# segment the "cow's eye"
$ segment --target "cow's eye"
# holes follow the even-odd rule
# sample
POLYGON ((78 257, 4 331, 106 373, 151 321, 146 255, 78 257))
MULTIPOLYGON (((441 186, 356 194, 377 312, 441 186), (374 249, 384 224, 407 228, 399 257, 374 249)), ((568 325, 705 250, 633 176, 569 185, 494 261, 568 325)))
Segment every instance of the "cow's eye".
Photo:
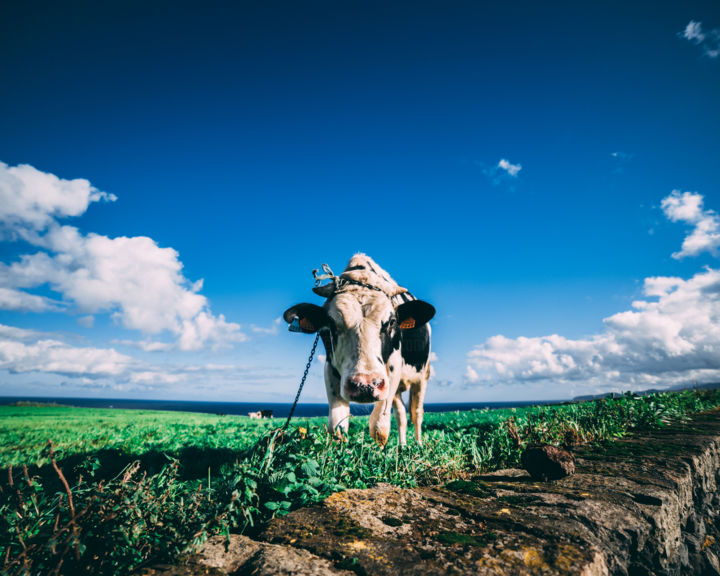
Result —
POLYGON ((381 331, 385 333, 390 333, 395 329, 396 325, 396 319, 393 317, 383 324, 381 328, 381 331))

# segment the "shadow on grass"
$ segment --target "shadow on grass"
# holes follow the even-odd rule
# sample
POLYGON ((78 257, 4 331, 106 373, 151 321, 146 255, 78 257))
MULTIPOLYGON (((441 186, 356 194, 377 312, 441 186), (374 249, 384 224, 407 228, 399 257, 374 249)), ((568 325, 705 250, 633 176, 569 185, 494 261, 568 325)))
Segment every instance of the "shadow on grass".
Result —
MULTIPOLYGON (((166 451, 150 451, 139 455, 124 453, 118 450, 106 449, 79 454, 75 454, 56 460, 70 484, 74 485, 81 474, 87 474, 87 462, 96 460, 98 464, 95 468, 94 477, 96 481, 112 479, 121 474, 124 469, 134 462, 139 462, 141 469, 149 475, 157 474, 173 460, 179 460, 179 480, 207 479, 209 471, 211 476, 216 476, 222 467, 227 464, 233 464, 247 454, 247 450, 235 450, 219 448, 202 448, 190 446, 172 452, 166 451)), ((57 484, 59 490, 63 490, 58 476, 50 463, 42 466, 28 466, 28 474, 32 477, 38 477, 46 487, 57 484)), ((8 468, 2 468, 0 474, 4 478, 8 478, 8 468)), ((18 467, 14 467, 16 475, 18 467)))

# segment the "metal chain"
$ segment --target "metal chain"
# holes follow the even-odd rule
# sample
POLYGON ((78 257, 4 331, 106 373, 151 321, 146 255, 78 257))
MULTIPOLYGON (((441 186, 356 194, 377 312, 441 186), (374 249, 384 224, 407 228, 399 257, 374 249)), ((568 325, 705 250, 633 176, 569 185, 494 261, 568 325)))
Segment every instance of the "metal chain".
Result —
POLYGON ((345 278, 339 277, 339 283, 341 288, 345 284, 352 284, 360 286, 371 289, 376 291, 383 292, 381 288, 359 281, 349 278, 345 278))
POLYGON ((285 423, 282 428, 282 430, 286 430, 294 413, 296 407, 298 402, 308 374, 317 346, 320 336, 319 331, 316 335, 314 343, 311 350, 310 355, 303 374, 299 388, 289 414, 285 423))

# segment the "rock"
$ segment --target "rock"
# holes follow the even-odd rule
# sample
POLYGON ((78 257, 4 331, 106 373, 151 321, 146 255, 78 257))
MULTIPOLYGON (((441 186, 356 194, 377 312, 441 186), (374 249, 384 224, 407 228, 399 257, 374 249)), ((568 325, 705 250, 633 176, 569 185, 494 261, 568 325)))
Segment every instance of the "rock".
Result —
POLYGON ((555 480, 574 474, 575 470, 575 458, 571 453, 551 445, 544 445, 540 446, 529 446, 522 454, 521 459, 523 466, 529 473, 533 479, 542 481, 555 480))
POLYGON ((263 544, 241 535, 231 534, 228 542, 224 536, 216 536, 209 539, 198 554, 193 557, 193 562, 198 565, 217 569, 226 574, 234 573, 259 551, 263 548, 263 544))
POLYGON ((243 567, 242 574, 250 576, 283 576, 287 575, 320 576, 354 576, 353 572, 335 568, 331 562, 302 549, 275 545, 264 545, 243 567))
POLYGON ((176 566, 158 565, 140 570, 137 576, 225 576, 230 575, 265 576, 301 574, 305 576, 354 576, 353 572, 335 568, 331 562, 302 549, 296 549, 291 546, 281 546, 264 542, 259 542, 242 535, 231 534, 228 541, 225 537, 217 536, 208 540, 199 553, 192 556, 184 563, 176 566))

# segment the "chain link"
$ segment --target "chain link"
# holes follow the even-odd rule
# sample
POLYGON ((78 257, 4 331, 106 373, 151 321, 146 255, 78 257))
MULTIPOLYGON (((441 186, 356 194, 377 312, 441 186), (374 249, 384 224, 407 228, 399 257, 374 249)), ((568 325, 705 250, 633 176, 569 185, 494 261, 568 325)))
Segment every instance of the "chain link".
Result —
POLYGON ((291 420, 298 402, 308 374, 318 343, 320 336, 319 331, 316 335, 314 343, 311 350, 310 355, 303 374, 299 388, 289 414, 285 423, 282 428, 282 430, 286 430, 291 420))

